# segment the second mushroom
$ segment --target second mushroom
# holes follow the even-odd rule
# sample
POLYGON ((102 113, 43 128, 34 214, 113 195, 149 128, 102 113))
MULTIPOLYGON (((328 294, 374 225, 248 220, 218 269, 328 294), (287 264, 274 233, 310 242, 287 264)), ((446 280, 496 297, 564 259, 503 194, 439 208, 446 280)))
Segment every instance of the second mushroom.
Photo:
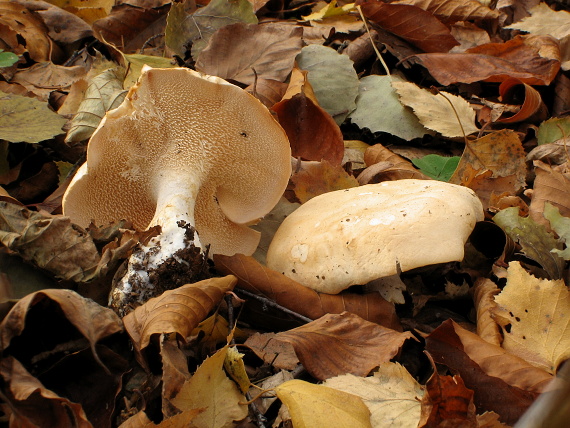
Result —
POLYGON ((260 234, 248 227, 269 212, 283 193, 290 175, 290 149, 286 134, 267 109, 255 98, 238 87, 216 77, 204 75, 184 68, 156 69, 145 67, 137 84, 131 88, 124 102, 116 109, 108 112, 89 142, 86 161, 75 176, 64 196, 63 211, 76 223, 86 228, 92 221, 99 225, 121 219, 131 220, 135 228, 144 230, 157 225, 161 226, 161 234, 132 254, 127 272, 118 282, 111 295, 111 305, 123 313, 161 291, 165 285, 169 288, 191 282, 197 267, 204 263, 205 252, 232 255, 236 253, 252 254, 257 246, 260 234), (161 272, 183 271, 180 284, 160 284, 161 272))

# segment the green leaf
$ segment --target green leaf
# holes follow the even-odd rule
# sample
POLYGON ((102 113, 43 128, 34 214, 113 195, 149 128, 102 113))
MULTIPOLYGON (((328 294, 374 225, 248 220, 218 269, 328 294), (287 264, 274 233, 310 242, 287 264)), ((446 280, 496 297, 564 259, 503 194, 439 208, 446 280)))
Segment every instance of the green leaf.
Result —
POLYGON ((50 139, 55 136, 63 133, 62 128, 67 121, 66 119, 49 109, 48 104, 29 97, 5 93, 0 90, 0 138, 12 142, 19 142, 36 143, 50 139))
POLYGON ((355 100, 358 95, 359 80, 353 65, 353 61, 349 59, 347 55, 340 54, 334 49, 320 45, 313 44, 303 48, 300 54, 296 56, 296 61, 301 69, 309 71, 307 77, 313 89, 320 106, 332 116, 339 125, 343 122, 350 112, 356 108, 355 100))
POLYGON ((552 250, 562 250, 562 244, 558 242, 552 234, 546 230, 544 226, 537 223, 529 217, 520 217, 518 207, 510 207, 499 212, 494 216, 493 221, 502 228, 509 237, 520 244, 522 252, 525 256, 538 263, 547 273, 551 279, 561 279, 565 263, 564 259, 552 250))
POLYGON ((552 251, 562 257, 566 260, 570 260, 570 218, 561 215, 559 209, 547 201, 544 208, 544 217, 549 221, 552 228, 560 238, 560 240, 564 242, 566 246, 565 250, 553 249, 552 251))
POLYGON ((359 94, 356 100, 356 109, 349 116, 352 122, 362 128, 367 128, 372 132, 386 132, 408 141, 416 138, 420 138, 429 133, 434 134, 422 125, 412 110, 402 105, 397 94, 391 85, 392 79, 398 77, 371 75, 360 79, 359 94))
POLYGON ((0 68, 7 67, 11 66, 17 62, 19 58, 18 55, 15 54, 11 52, 4 52, 3 49, 0 49, 0 68))
POLYGON ((537 135, 537 141, 539 145, 551 143, 555 142, 561 139, 570 137, 570 117, 565 117, 561 118, 552 118, 541 123, 538 130, 537 135))
POLYGON ((123 90, 124 73, 124 69, 116 67, 108 69, 97 75, 90 82, 83 99, 79 107, 78 112, 71 121, 71 127, 66 138, 66 143, 85 140, 91 137, 106 113, 106 112, 119 106, 123 102, 127 91, 123 90))
POLYGON ((434 179, 447 182, 451 177, 459 164, 460 158, 459 156, 449 157, 440 156, 435 154, 430 154, 420 158, 413 159, 412 162, 416 167, 420 168, 420 171, 426 175, 434 179))

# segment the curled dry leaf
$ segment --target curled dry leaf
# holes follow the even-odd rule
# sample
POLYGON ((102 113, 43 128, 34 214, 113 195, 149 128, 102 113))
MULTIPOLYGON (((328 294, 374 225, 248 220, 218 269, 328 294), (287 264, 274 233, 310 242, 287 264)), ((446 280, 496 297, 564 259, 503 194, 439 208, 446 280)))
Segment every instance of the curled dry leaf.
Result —
POLYGON ((349 312, 344 312, 340 314, 328 314, 308 324, 276 335, 277 340, 287 341, 292 344, 299 359, 303 365, 312 376, 321 380, 347 373, 361 376, 365 376, 376 367, 396 356, 406 339, 415 338, 411 332, 399 332, 367 321, 349 312))
POLYGON ((325 160, 336 166, 340 164, 343 158, 344 150, 343 134, 333 118, 325 110, 320 107, 310 84, 307 80, 307 72, 295 67, 292 72, 289 87, 282 100, 273 106, 272 110, 276 112, 279 122, 286 132, 290 143, 292 156, 306 160, 320 161, 325 160))
POLYGON ((10 417, 10 426, 33 427, 42 427, 65 428, 72 426, 79 428, 92 428, 92 424, 88 420, 80 404, 74 403, 65 398, 59 396, 42 385, 40 381, 32 375, 14 357, 6 357, 0 360, 0 375, 3 381, 3 394, 6 398, 17 411, 12 413, 10 417))
POLYGON ((231 291, 237 282, 235 276, 229 275, 221 278, 212 278, 164 292, 161 296, 151 299, 146 303, 125 316, 123 320, 126 329, 132 340, 136 350, 140 352, 148 346, 153 335, 168 333, 175 333, 184 341, 192 331, 222 299, 226 292, 231 291))
POLYGON ((491 9, 480 2, 476 0, 397 0, 394 4, 406 4, 416 6, 431 13, 435 16, 442 22, 446 24, 451 24, 460 21, 468 21, 483 22, 494 21, 499 18, 499 11, 491 9))
POLYGON ((542 100, 540 93, 531 86, 515 78, 509 78, 501 83, 499 90, 501 101, 508 104, 514 96, 514 94, 522 85, 525 94, 523 103, 518 112, 511 116, 498 118, 498 121, 504 123, 514 123, 524 121, 531 121, 538 122, 542 121, 546 118, 548 111, 542 100))
POLYGON ((489 343, 450 320, 443 323, 426 338, 426 348, 436 363, 443 364, 450 368, 453 373, 459 373, 463 379, 467 388, 474 390, 474 402, 479 412, 486 411, 494 411, 500 415, 501 421, 513 425, 553 378, 550 374, 531 365, 522 359, 510 354, 500 347, 489 343))
POLYGON ((263 25, 237 23, 221 28, 213 34, 206 48, 202 50, 196 61, 196 70, 223 78, 237 81, 247 85, 254 84, 256 77, 284 82, 293 68, 295 56, 300 52, 303 44, 302 40, 303 28, 279 23, 267 23, 263 25))
POLYGON ((340 313, 344 311, 350 312, 364 319, 401 332, 401 327, 397 318, 394 305, 389 303, 377 293, 361 294, 346 292, 335 295, 318 293, 277 272, 260 265, 254 258, 238 254, 232 256, 215 255, 214 259, 217 269, 227 274, 234 274, 238 279, 238 286, 250 292, 264 296, 289 309, 312 319, 317 319, 328 313, 340 313))
POLYGON ((440 21, 435 16, 419 7, 406 4, 385 3, 377 0, 358 0, 356 3, 361 6, 364 15, 372 22, 380 26, 386 30, 400 37, 425 52, 448 52, 450 49, 459 44, 456 39, 452 36, 450 30, 440 21))
POLYGON ((492 319, 491 312, 496 305, 494 298, 500 291, 496 284, 488 278, 479 278, 475 283, 473 290, 473 298, 477 315, 477 334, 486 341, 500 347, 502 339, 497 323, 492 319))

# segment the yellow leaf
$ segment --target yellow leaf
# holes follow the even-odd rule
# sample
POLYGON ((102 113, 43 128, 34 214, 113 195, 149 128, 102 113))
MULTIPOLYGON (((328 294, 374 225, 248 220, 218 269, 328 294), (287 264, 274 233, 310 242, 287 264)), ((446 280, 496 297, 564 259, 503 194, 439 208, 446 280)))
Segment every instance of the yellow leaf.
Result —
POLYGON ((560 364, 570 357, 570 328, 568 320, 570 315, 570 294, 563 280, 553 280, 539 279, 526 272, 518 262, 510 262, 507 274, 507 284, 499 295, 495 296, 495 300, 498 306, 493 313, 495 319, 503 329, 504 338, 502 347, 509 352, 524 359, 530 363, 553 374, 560 364))
POLYGON ((342 15, 345 15, 355 9, 354 3, 350 3, 340 7, 336 7, 337 0, 333 0, 317 11, 307 16, 303 16, 303 21, 321 20, 325 18, 342 15))
POLYGON ((251 383, 245 369, 243 358, 244 354, 240 353, 235 347, 230 347, 228 349, 224 363, 224 367, 232 379, 237 383, 241 390, 245 394, 249 389, 251 383))
POLYGON ((234 421, 240 421, 248 415, 248 407, 245 403, 246 399, 239 391, 236 385, 225 374, 223 366, 229 346, 226 345, 204 361, 192 378, 185 382, 177 396, 172 400, 172 404, 183 411, 195 409, 205 409, 191 422, 198 428, 211 428, 234 427, 234 421))
POLYGON ((318 428, 322 427, 333 428, 349 428, 372 427, 370 421, 370 412, 360 397, 324 386, 312 384, 301 380, 293 380, 283 383, 274 389, 279 398, 287 407, 291 415, 294 428, 318 428))

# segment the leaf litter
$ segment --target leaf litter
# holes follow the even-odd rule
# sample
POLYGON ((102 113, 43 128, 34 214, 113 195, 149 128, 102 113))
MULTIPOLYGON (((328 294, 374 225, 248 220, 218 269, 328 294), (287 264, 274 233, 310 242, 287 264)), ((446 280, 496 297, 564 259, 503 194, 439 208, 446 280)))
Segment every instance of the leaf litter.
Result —
MULTIPOLYGON (((536 2, 531 5, 445 0, 295 2, 204 0, 180 2, 130 0, 114 6, 111 2, 27 2, 22 0, 0 4, 0 94, 0 239, 3 270, 0 274, 1 420, 13 426, 149 427, 302 426, 446 426, 495 427, 514 426, 546 389, 554 377, 565 388, 563 373, 570 339, 568 297, 570 187, 567 65, 570 12, 561 2, 536 2), (168 291, 134 310, 122 320, 106 307, 109 288, 130 253, 160 231, 134 230, 127 219, 118 218, 110 225, 79 227, 61 213, 61 196, 84 156, 88 140, 107 112, 118 106, 145 64, 159 68, 186 66, 231 81, 262 100, 285 129, 291 143, 293 175, 278 207, 258 226, 263 236, 255 256, 215 254, 208 264, 210 279, 168 291), (298 206, 319 195, 369 184, 411 178, 440 180, 471 188, 484 205, 485 217, 466 246, 464 261, 423 267, 397 275, 396 291, 379 293, 372 284, 358 284, 336 295, 318 293, 265 266, 266 251, 281 222, 298 206)), ((569 416, 555 406, 558 411, 539 415, 544 426, 569 416)), ((242 160, 253 175, 261 167, 242 160)))

